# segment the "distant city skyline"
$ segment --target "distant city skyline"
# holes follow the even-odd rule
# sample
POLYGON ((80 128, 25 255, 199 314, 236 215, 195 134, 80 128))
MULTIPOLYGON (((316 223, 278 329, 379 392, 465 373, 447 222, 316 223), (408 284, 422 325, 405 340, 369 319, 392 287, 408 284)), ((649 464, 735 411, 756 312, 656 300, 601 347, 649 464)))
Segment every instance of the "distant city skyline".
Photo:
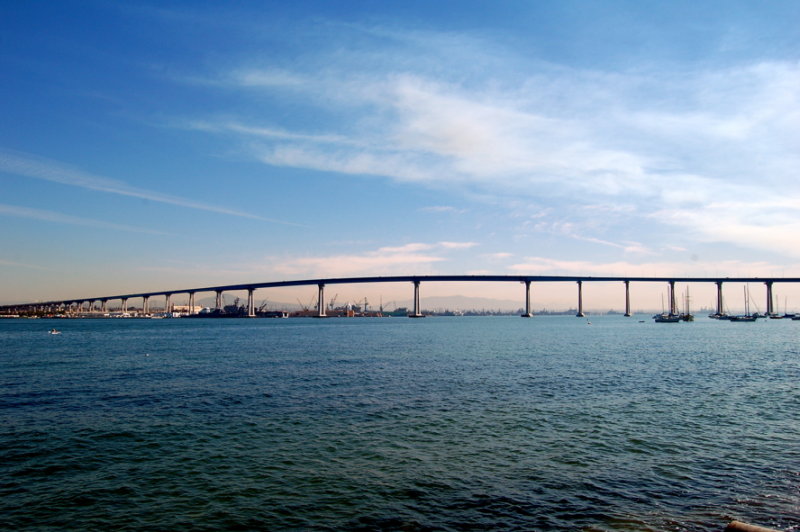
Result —
MULTIPOLYGON (((0 304, 240 283, 328 277, 438 274, 799 277, 800 171, 800 5, 795 2, 566 2, 273 2, 199 5, 193 2, 108 4, 99 2, 7 3, 0 10, 2 84, 0 88, 0 304)), ((425 285, 421 298, 458 295, 523 301, 520 286, 425 285)), ((409 300, 409 286, 341 287, 342 299, 409 300)), ((575 299, 574 286, 534 287, 533 308, 568 308, 575 299)), ((590 286, 584 296, 587 309, 620 309, 622 286, 590 286)), ((632 290, 633 308, 656 308, 664 286, 646 285, 632 290)), ((775 306, 800 308, 800 286, 777 286, 775 306)), ((258 294, 286 301, 313 296, 308 288, 258 294)), ((712 304, 714 286, 690 287, 697 307, 712 304)), ((734 284, 725 291, 732 308, 744 296, 734 284)), ((763 301, 763 287, 750 286, 756 301, 763 301)))

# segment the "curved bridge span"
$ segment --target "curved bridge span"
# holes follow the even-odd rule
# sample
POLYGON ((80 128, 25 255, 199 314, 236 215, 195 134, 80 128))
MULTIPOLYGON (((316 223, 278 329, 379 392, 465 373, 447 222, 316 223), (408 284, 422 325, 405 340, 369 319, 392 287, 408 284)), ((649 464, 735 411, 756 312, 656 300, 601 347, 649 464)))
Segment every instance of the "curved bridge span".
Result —
POLYGON ((671 313, 676 312, 675 283, 714 283, 717 287, 717 313, 722 314, 722 287, 724 283, 764 283, 766 290, 768 316, 774 312, 772 289, 774 283, 800 283, 800 278, 716 277, 648 277, 616 276, 564 276, 524 275, 414 275, 410 276, 386 276, 327 278, 247 283, 124 294, 75 299, 25 303, 0 306, 0 311, 5 312, 75 308, 81 310, 88 303, 88 310, 94 310, 97 303, 101 304, 101 311, 106 312, 108 301, 119 300, 125 313, 128 299, 142 298, 144 314, 148 313, 150 297, 165 297, 165 308, 169 308, 171 296, 178 294, 189 294, 189 310, 193 312, 195 293, 216 292, 216 308, 221 309, 222 293, 230 291, 248 291, 248 316, 255 316, 254 293, 256 289, 317 285, 319 292, 317 307, 317 316, 325 317, 324 290, 326 285, 379 283, 412 283, 414 289, 413 310, 409 317, 421 317, 420 300, 420 285, 424 282, 509 282, 525 284, 525 317, 531 317, 530 293, 531 283, 560 282, 575 282, 577 286, 578 316, 583 317, 582 284, 586 282, 619 282, 625 284, 625 315, 630 317, 630 282, 662 282, 668 284, 670 308, 671 313))

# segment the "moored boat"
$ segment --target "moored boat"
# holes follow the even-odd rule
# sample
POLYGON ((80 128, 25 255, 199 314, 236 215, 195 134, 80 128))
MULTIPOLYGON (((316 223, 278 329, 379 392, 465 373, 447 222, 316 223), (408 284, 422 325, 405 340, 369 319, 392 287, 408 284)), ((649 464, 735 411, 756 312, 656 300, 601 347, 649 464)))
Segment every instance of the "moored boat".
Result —
POLYGON ((680 315, 670 314, 662 313, 664 314, 658 314, 653 316, 655 323, 676 323, 682 320, 680 315))
POLYGON ((760 315, 757 313, 751 314, 749 306, 749 290, 746 285, 744 290, 745 304, 745 311, 744 315, 738 315, 730 316, 729 320, 736 322, 755 322, 760 315))

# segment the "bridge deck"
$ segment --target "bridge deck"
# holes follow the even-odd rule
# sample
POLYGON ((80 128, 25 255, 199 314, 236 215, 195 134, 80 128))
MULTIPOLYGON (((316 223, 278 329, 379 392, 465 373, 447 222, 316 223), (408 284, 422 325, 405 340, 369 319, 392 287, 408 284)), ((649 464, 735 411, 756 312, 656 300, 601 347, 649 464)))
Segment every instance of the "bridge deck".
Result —
POLYGON ((552 282, 654 282, 697 283, 795 283, 800 282, 800 278, 777 277, 773 278, 745 277, 665 277, 609 276, 557 276, 535 275, 415 275, 411 276, 384 276, 329 278, 247 283, 134 293, 38 302, 31 302, 0 306, 0 310, 31 306, 67 305, 91 301, 99 301, 120 300, 158 296, 168 296, 185 293, 220 292, 254 290, 262 288, 321 285, 407 282, 411 283, 434 282, 508 282, 529 283, 552 282))

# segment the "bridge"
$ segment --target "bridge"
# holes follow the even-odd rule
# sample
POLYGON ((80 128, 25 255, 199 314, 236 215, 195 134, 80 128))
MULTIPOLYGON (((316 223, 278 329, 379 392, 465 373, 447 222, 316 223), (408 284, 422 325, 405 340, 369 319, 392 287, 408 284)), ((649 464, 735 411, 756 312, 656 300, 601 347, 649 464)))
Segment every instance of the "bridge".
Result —
POLYGON ((324 290, 327 285, 379 283, 409 283, 413 285, 413 308, 408 317, 422 317, 420 302, 420 285, 425 282, 490 282, 519 283, 525 285, 523 317, 531 317, 531 284, 536 283, 561 282, 574 282, 577 286, 577 317, 584 317, 582 284, 589 282, 618 282, 624 285, 625 316, 631 316, 630 299, 630 283, 667 283, 670 314, 677 313, 675 283, 713 283, 717 286, 716 309, 717 314, 723 314, 723 295, 722 288, 724 283, 763 283, 766 288, 766 315, 774 315, 773 296, 773 284, 778 283, 800 283, 800 278, 716 277, 636 277, 602 276, 448 275, 354 277, 298 280, 236 284, 151 292, 134 293, 74 299, 24 303, 0 306, 0 313, 74 311, 83 311, 86 304, 88 311, 94 311, 100 302, 100 312, 107 312, 108 301, 121 301, 122 313, 126 312, 129 299, 141 298, 143 314, 149 314, 150 299, 154 297, 165 297, 165 309, 169 309, 172 296, 179 294, 188 294, 190 313, 194 311, 196 293, 216 293, 216 309, 222 309, 222 293, 230 291, 247 291, 247 316, 255 317, 254 292, 259 289, 300 286, 318 286, 317 317, 326 317, 324 290))

